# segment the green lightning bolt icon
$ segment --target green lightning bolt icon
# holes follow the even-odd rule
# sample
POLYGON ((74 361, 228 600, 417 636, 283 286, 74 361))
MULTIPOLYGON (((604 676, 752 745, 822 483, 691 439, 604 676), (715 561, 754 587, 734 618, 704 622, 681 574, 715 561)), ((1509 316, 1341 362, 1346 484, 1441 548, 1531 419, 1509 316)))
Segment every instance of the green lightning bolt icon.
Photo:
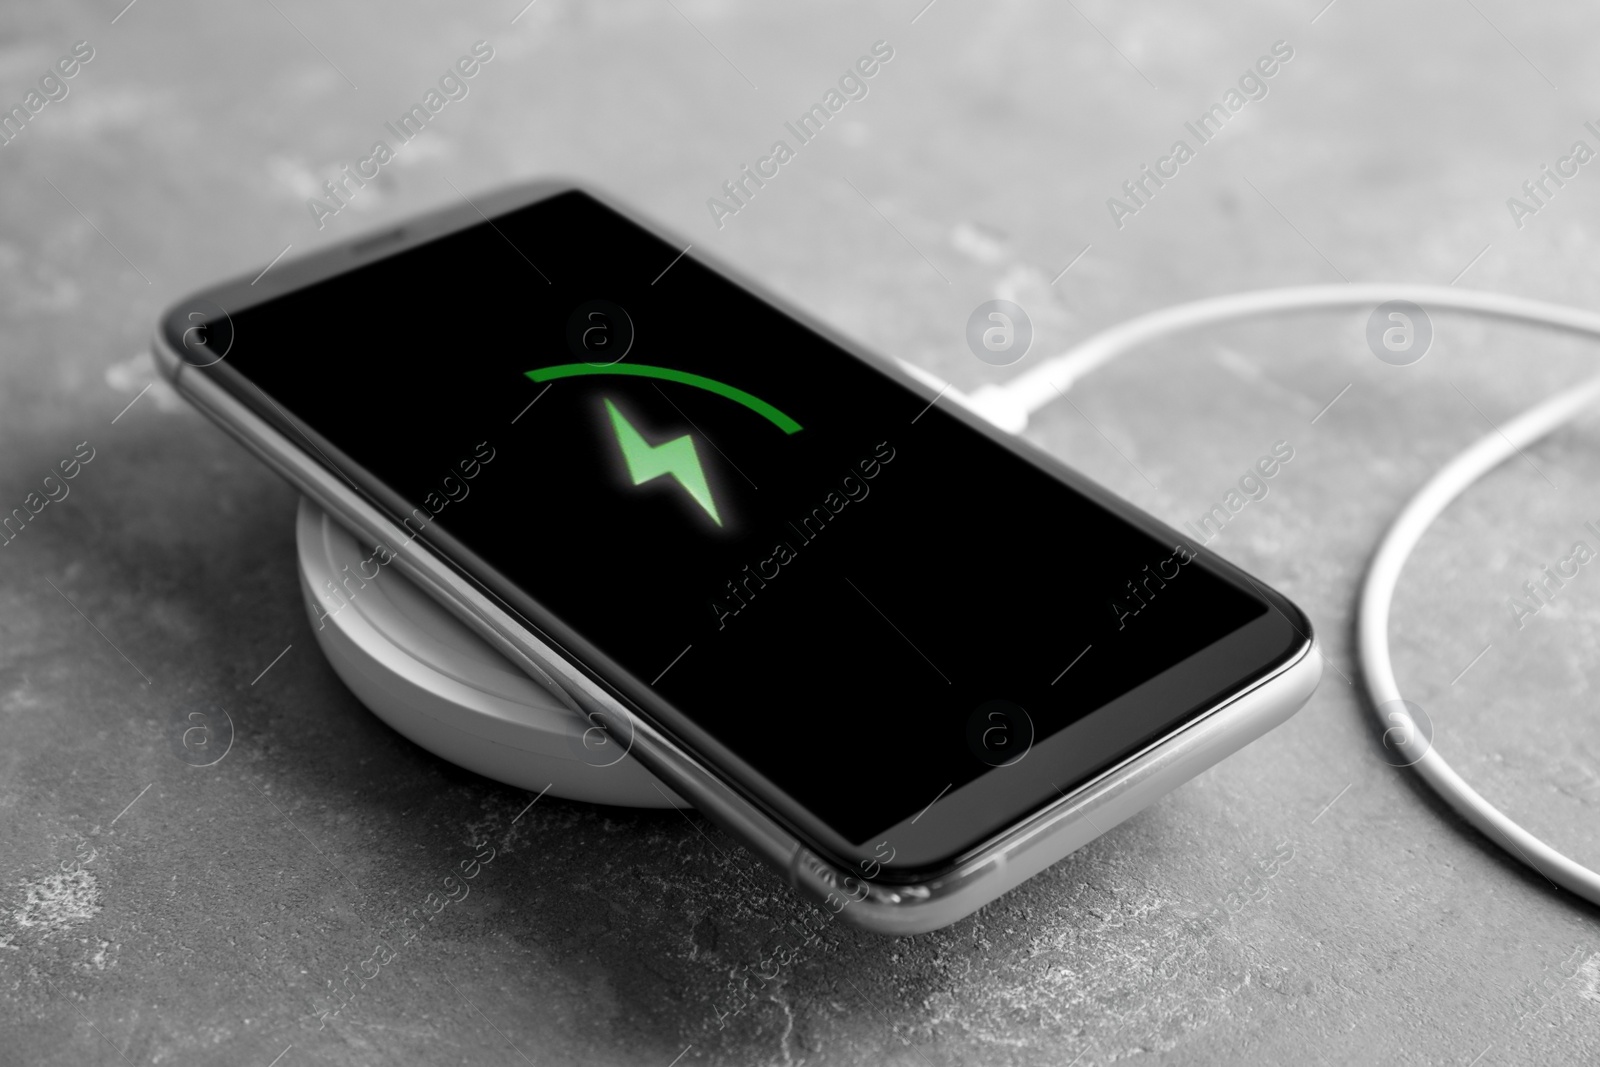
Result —
POLYGON ((605 405, 630 476, 636 486, 664 475, 671 474, 718 525, 722 524, 695 449, 693 438, 687 434, 657 446, 650 445, 608 398, 604 400, 605 405))

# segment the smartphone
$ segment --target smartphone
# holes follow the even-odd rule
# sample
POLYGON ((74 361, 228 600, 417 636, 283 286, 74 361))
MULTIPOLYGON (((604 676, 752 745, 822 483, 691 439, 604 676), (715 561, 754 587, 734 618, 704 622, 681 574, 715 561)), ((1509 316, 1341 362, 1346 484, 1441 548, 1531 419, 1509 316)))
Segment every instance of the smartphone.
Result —
POLYGON ((968 915, 1286 719, 1310 697, 1322 670, 1307 617, 1283 596, 1024 441, 1008 436, 949 398, 590 187, 546 181, 486 196, 196 294, 165 312, 153 339, 158 361, 179 392, 375 549, 376 565, 393 563, 584 719, 586 736, 634 759, 838 917, 877 932, 912 935, 968 915))

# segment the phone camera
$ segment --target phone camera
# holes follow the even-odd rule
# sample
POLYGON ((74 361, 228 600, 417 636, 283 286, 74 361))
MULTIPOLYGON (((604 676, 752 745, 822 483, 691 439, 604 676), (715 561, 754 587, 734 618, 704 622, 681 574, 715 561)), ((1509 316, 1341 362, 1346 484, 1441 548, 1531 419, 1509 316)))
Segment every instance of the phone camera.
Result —
POLYGON ((985 702, 973 711, 967 720, 966 737, 968 747, 978 759, 992 767, 1006 767, 1020 762, 1030 749, 1034 736, 1034 728, 1030 717, 1022 707, 1010 701, 996 699, 985 702))

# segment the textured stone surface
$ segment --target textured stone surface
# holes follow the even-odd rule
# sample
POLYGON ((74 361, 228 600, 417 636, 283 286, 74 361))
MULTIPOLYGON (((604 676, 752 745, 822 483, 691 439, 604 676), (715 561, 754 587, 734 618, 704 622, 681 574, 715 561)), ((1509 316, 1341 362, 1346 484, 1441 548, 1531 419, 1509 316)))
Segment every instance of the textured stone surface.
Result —
MULTIPOLYGON (((1359 279, 1450 282, 1479 286, 1594 307, 1596 177, 1589 166, 1519 231, 1504 200, 1585 132, 1600 17, 1589 9, 1340 0, 1311 23, 1320 4, 957 3, 748 8, 719 0, 576 2, 434 5, 211 4, 114 0, 0 12, 0 102, 10 105, 74 41, 89 39, 97 56, 0 156, 0 511, 16 506, 83 440, 96 451, 80 476, 0 556, 0 1064, 692 1063, 1093 1064, 1138 1056, 1169 1063, 1591 1062, 1600 1050, 1600 943, 1593 914, 1499 855, 1375 754, 1364 712, 1346 681, 1355 586, 1372 543, 1408 493, 1456 449, 1593 364, 1593 349, 1547 335, 1443 315, 1428 359, 1391 369, 1365 350, 1362 315, 1323 315, 1206 332, 1129 357, 1038 417, 1030 437, 1170 522, 1197 515, 1279 438, 1296 458, 1216 544, 1308 609, 1337 668, 1298 718, 978 915, 932 936, 889 942, 837 927, 763 987, 747 977, 802 905, 699 817, 531 800, 429 757, 368 715, 319 658, 294 586, 293 492, 156 384, 144 347, 159 307, 194 287, 456 198, 540 172, 595 179, 858 337, 972 387, 1008 374, 972 359, 961 338, 970 308, 997 295, 1025 305, 1038 328, 1033 361, 1103 325, 1178 300, 1260 286, 1359 279), (480 38, 497 57, 381 177, 319 232, 304 200, 480 38), (719 232, 703 204, 880 37, 897 53, 858 101, 719 232), (1297 51, 1258 100, 1119 231, 1103 204, 1279 38, 1297 51), (485 838, 496 858, 323 1029, 316 1011, 485 838), (232 751, 207 769, 174 758, 174 727, 193 706, 222 704, 238 728, 232 751)), ((1597 425, 1588 418, 1484 480, 1429 533, 1399 590, 1393 630, 1400 681, 1438 722, 1438 744, 1484 793, 1579 858, 1600 861, 1600 750, 1593 713, 1600 579, 1587 571, 1519 631, 1505 601, 1600 519, 1597 425)))

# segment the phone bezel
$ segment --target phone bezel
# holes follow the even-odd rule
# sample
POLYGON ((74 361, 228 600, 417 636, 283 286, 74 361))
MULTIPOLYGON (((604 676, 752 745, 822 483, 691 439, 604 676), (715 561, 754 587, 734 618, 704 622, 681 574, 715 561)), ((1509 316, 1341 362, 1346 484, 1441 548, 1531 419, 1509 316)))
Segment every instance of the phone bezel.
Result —
MULTIPOLYGON (((928 812, 874 837, 897 839, 897 863, 875 870, 877 880, 915 885, 973 862, 1016 826, 1054 804, 1053 796, 1071 796, 1163 744, 1215 708, 1303 655, 1311 642, 1309 624, 1292 604, 1197 545, 1195 562, 1269 606, 1266 614, 1040 743, 1021 764, 987 773, 931 805, 928 812), (1053 795, 1040 792, 1036 773, 1087 733, 1156 700, 1170 700, 1174 681, 1207 673, 1228 679, 1185 702, 1181 714, 1165 713, 1158 726, 1115 745, 1063 789, 1050 779, 1053 795), (998 829, 954 851, 939 840, 948 838, 948 819, 1000 806, 1007 812, 998 829), (1028 798, 1014 799, 1026 782, 1028 798)), ((547 646, 618 701, 712 765, 743 795, 812 849, 850 870, 870 856, 871 841, 862 846, 843 839, 724 745, 598 650, 569 631, 549 612, 440 529, 422 539, 441 560, 529 628, 547 646)), ((548 180, 488 194, 471 203, 444 208, 280 266, 265 286, 238 278, 195 295, 237 311, 569 190, 581 190, 673 247, 682 247, 658 227, 586 183, 548 180)), ((956 405, 949 413, 1136 527, 1172 544, 1192 542, 1039 450, 956 405)), ((269 412, 237 384, 246 379, 223 362, 207 376, 231 383, 228 391, 291 440, 300 432, 356 492, 397 521, 410 508, 370 474, 278 409, 269 412)), ((697 260, 929 402, 935 391, 882 357, 860 347, 719 260, 697 249, 697 260)), ((181 352, 171 319, 190 302, 182 302, 161 320, 168 347, 181 352)))

